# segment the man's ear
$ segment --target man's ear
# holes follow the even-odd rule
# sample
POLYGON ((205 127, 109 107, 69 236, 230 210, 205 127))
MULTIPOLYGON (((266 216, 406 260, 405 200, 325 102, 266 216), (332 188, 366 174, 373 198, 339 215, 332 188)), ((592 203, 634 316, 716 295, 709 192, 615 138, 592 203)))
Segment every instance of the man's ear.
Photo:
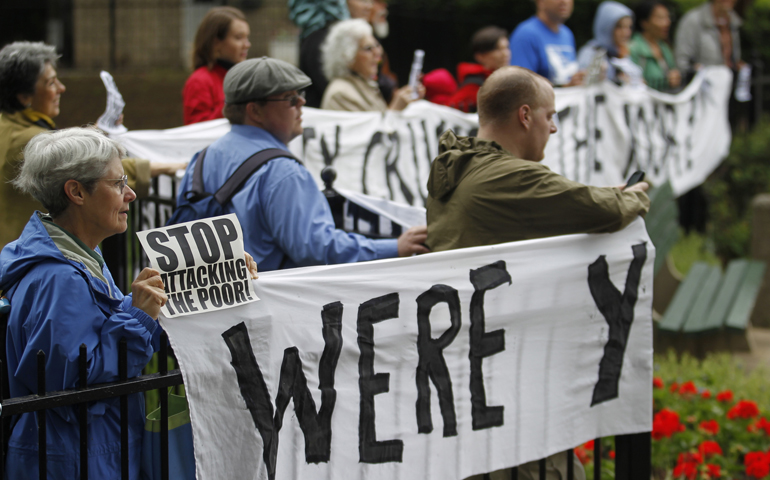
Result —
POLYGON ((531 124, 532 118, 532 110, 529 105, 525 104, 518 108, 518 119, 522 126, 525 130, 529 130, 531 124))
POLYGON ((258 125, 262 125, 262 119, 263 111, 262 113, 263 106, 256 102, 251 102, 247 104, 245 113, 248 118, 254 123, 258 125))
POLYGON ((70 179, 65 183, 64 188, 65 193, 71 202, 77 205, 83 205, 85 198, 86 191, 82 184, 74 179, 70 179))

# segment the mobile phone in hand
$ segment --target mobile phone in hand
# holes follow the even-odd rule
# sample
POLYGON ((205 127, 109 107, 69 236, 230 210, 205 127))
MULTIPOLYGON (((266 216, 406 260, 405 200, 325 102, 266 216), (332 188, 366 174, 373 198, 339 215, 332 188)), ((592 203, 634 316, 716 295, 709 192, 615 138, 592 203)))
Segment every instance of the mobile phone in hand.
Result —
POLYGON ((625 186, 625 188, 627 188, 635 184, 640 182, 644 179, 645 175, 645 172, 639 170, 634 172, 628 180, 625 186))

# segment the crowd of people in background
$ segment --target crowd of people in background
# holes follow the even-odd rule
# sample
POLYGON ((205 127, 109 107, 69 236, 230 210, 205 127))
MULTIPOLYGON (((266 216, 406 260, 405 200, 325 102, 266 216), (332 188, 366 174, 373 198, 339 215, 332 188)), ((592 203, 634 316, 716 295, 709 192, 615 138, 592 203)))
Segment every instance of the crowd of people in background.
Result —
MULTIPOLYGON (((658 91, 674 93, 682 88, 703 65, 724 65, 736 69, 743 65, 738 32, 742 20, 732 11, 737 0, 712 0, 686 14, 680 22, 672 49, 670 41, 671 11, 663 0, 642 0, 632 8, 615 1, 603 1, 597 9, 593 24, 593 38, 578 50, 573 33, 565 23, 573 13, 574 0, 535 0, 536 11, 533 16, 521 22, 510 35, 499 26, 486 26, 477 31, 470 40, 471 61, 463 61, 456 66, 456 77, 447 67, 427 71, 419 84, 399 87, 381 42, 389 33, 386 3, 381 0, 332 0, 325 2, 290 0, 290 18, 301 28, 299 67, 313 82, 304 92, 308 107, 348 111, 370 111, 401 110, 414 100, 422 98, 466 112, 477 112, 476 96, 480 87, 492 72, 504 65, 522 66, 545 77, 557 88, 598 83, 606 79, 617 84, 646 85, 658 91)), ((202 21, 195 38, 193 61, 195 70, 186 83, 183 95, 185 124, 222 117, 223 97, 220 89, 227 70, 247 57, 249 46, 249 26, 243 13, 232 7, 218 7, 211 10, 202 21)))
MULTIPOLYGON (((480 87, 491 73, 505 65, 522 66, 545 77, 556 87, 586 85, 608 80, 617 84, 645 85, 661 92, 674 93, 681 89, 703 65, 725 65, 736 70, 743 65, 738 32, 742 20, 732 11, 737 0, 712 0, 686 14, 681 20, 671 46, 671 11, 663 0, 643 0, 631 8, 616 1, 605 1, 598 6, 593 23, 593 38, 578 50, 572 30, 565 24, 574 11, 574 0, 535 0, 536 14, 520 23, 510 35, 505 29, 492 25, 481 28, 470 39, 471 61, 460 62, 455 69, 439 68, 426 72, 420 84, 399 86, 381 42, 388 35, 387 4, 382 0, 330 0, 323 2, 289 0, 290 17, 300 28, 299 67, 313 82, 305 91, 306 106, 347 111, 372 111, 401 110, 414 100, 422 98, 466 112, 477 112, 476 96, 480 87)), ((196 34, 193 57, 194 71, 186 83, 183 95, 185 124, 222 117, 222 82, 228 69, 246 58, 249 50, 249 26, 243 13, 232 7, 216 7, 205 16, 196 34)))
POLYGON ((680 21, 672 50, 670 42, 671 13, 666 3, 660 0, 643 0, 632 9, 620 2, 606 1, 598 5, 593 24, 593 38, 577 51, 572 30, 565 23, 573 12, 574 0, 536 0, 536 14, 519 24, 506 41, 504 30, 491 26, 482 28, 470 39, 475 64, 460 63, 457 68, 457 82, 446 69, 431 70, 424 78, 428 100, 469 112, 475 111, 475 98, 472 94, 491 73, 502 65, 503 47, 510 49, 509 63, 527 68, 545 77, 555 86, 563 87, 592 84, 605 80, 618 84, 646 85, 658 91, 675 93, 704 65, 725 65, 735 70, 743 65, 738 30, 742 22, 734 11, 736 0, 712 0, 687 13, 680 21))

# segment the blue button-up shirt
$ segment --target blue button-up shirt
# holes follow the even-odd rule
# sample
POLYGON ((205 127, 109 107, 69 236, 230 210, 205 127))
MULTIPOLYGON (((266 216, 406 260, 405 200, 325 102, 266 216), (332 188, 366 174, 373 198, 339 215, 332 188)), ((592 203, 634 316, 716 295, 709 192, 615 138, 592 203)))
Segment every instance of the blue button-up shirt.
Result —
MULTIPOLYGON (((396 239, 375 240, 336 229, 328 202, 306 168, 292 159, 280 157, 271 160, 254 173, 226 207, 227 212, 236 214, 243 229, 245 250, 254 257, 261 272, 279 269, 286 255, 285 268, 304 266, 357 262, 398 256, 396 239)), ((245 160, 259 151, 270 148, 289 149, 286 145, 261 128, 245 125, 233 125, 230 132, 213 143, 207 150, 203 173, 204 187, 207 192, 216 192, 245 160)), ((188 166, 180 187, 179 196, 191 189, 194 167, 199 154, 195 154, 188 166)))

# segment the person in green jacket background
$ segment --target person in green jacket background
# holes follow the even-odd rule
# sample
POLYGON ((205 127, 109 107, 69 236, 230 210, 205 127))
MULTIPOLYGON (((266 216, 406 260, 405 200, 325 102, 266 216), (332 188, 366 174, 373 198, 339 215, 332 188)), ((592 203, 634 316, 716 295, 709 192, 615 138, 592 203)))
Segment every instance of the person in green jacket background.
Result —
POLYGON ((677 67, 675 57, 668 43, 669 32, 671 23, 670 14, 666 5, 660 1, 653 0, 640 3, 635 10, 637 32, 633 36, 630 43, 630 56, 633 62, 641 66, 643 71, 643 78, 649 87, 659 91, 670 92, 678 89, 681 85, 681 74, 677 67))

